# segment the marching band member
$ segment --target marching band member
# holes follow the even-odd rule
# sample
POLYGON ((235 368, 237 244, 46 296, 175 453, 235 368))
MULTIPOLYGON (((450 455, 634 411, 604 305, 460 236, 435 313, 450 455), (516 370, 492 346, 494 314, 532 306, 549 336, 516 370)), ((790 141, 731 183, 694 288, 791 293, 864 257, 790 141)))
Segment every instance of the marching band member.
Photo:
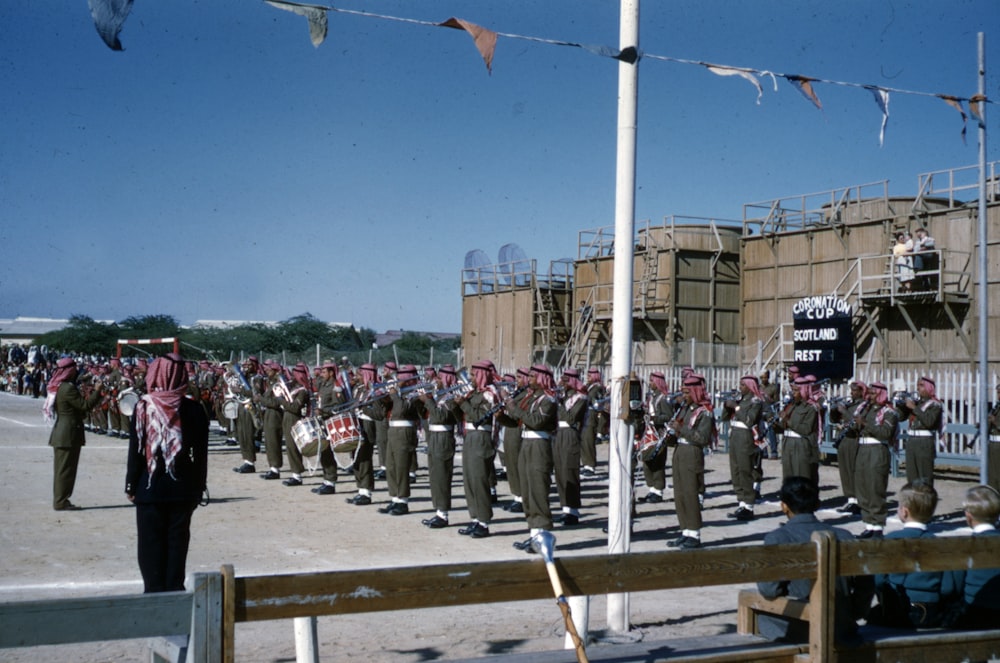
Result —
MULTIPOLYGON (((525 396, 516 401, 509 394, 504 400, 504 407, 510 416, 520 419, 523 425, 522 442, 519 459, 524 511, 532 538, 542 530, 551 530, 553 525, 548 496, 551 486, 550 478, 553 470, 552 436, 557 427, 557 408, 551 369, 544 365, 535 365, 530 369, 529 390, 525 396)), ((530 538, 523 542, 515 542, 514 547, 527 552, 539 552, 530 538)))
MULTIPOLYGON (((461 417, 458 407, 457 398, 449 398, 445 396, 438 401, 432 391, 420 395, 427 412, 427 434, 426 441, 431 502, 436 511, 434 517, 421 521, 424 525, 432 529, 440 529, 448 526, 449 513, 452 503, 452 484, 456 443, 455 436, 455 428, 461 417)), ((454 386, 456 382, 456 372, 454 366, 446 364, 437 373, 434 384, 437 389, 443 390, 454 386)))
POLYGON ((934 380, 926 375, 917 380, 917 401, 910 397, 905 400, 905 405, 908 412, 909 426, 905 448, 906 477, 908 484, 920 479, 933 486, 937 438, 943 426, 943 406, 936 396, 936 386, 934 380))
POLYGON ((587 406, 587 391, 580 379, 579 370, 572 368, 566 368, 560 378, 560 396, 557 406, 557 428, 553 442, 553 460, 556 485, 562 511, 554 520, 564 526, 572 526, 579 523, 579 510, 581 506, 580 467, 580 438, 579 431, 582 426, 587 406))
POLYGON ((683 382, 682 390, 684 403, 674 420, 677 442, 672 459, 674 494, 678 523, 682 531, 681 537, 668 542, 669 547, 689 549, 701 547, 700 530, 702 526, 701 497, 704 485, 704 450, 713 443, 716 433, 711 401, 702 376, 692 373, 683 382))
POLYGON ((588 370, 586 387, 587 401, 584 422, 580 435, 581 477, 594 477, 597 465, 596 446, 597 437, 603 429, 606 420, 605 409, 605 401, 606 391, 603 384, 600 369, 593 367, 588 370))
POLYGON ((887 491, 890 468, 890 450, 898 421, 898 416, 889 399, 887 388, 881 381, 869 385, 867 396, 870 405, 864 413, 856 418, 856 426, 859 432, 859 445, 855 468, 855 488, 866 528, 859 538, 881 537, 888 516, 887 491))
POLYGON ((867 397, 868 387, 862 382, 856 380, 850 383, 850 398, 846 403, 831 411, 831 418, 838 417, 844 424, 840 436, 840 441, 837 445, 837 460, 842 490, 847 502, 837 509, 838 512, 859 515, 862 511, 857 499, 856 482, 856 470, 859 445, 859 432, 854 423, 858 417, 863 415, 869 404, 867 397))
POLYGON ((471 520, 469 525, 458 530, 459 534, 468 535, 474 538, 484 538, 489 536, 489 525, 493 517, 490 477, 495 477, 494 462, 496 451, 494 443, 493 418, 494 408, 501 400, 494 383, 496 374, 494 364, 487 359, 472 365, 472 379, 475 389, 468 397, 456 399, 465 419, 465 434, 462 453, 464 491, 471 520))
POLYGON ((263 407, 263 434, 266 454, 270 470, 260 475, 263 480, 278 480, 283 463, 282 441, 283 435, 283 413, 281 404, 275 392, 276 386, 280 384, 280 377, 283 367, 277 362, 273 360, 266 360, 264 366, 267 383, 263 393, 255 396, 256 401, 263 407))
MULTIPOLYGON (((664 373, 655 371, 650 374, 646 406, 646 413, 649 422, 659 433, 674 417, 677 405, 669 395, 664 373)), ((648 490, 646 495, 638 499, 639 502, 652 503, 660 503, 664 501, 663 493, 666 486, 665 476, 666 472, 667 450, 661 445, 646 452, 645 457, 641 458, 644 480, 648 490)))
POLYGON ((414 386, 418 380, 416 368, 412 365, 403 365, 397 372, 398 384, 396 389, 389 390, 391 409, 388 420, 388 435, 386 443, 386 477, 390 502, 387 506, 379 508, 379 512, 396 516, 409 514, 408 503, 411 489, 409 472, 411 457, 417 446, 417 427, 421 418, 423 409, 422 404, 419 400, 405 398, 401 392, 402 388, 414 386))
POLYGON ((724 403, 723 419, 730 420, 729 449, 729 463, 735 495, 739 503, 737 510, 730 516, 742 521, 754 519, 755 490, 754 470, 760 459, 760 452, 755 439, 759 432, 759 424, 764 401, 764 396, 757 378, 752 375, 746 375, 741 378, 739 387, 740 401, 729 400, 724 403))
POLYGON ((287 449, 292 476, 281 483, 288 487, 294 487, 302 485, 302 475, 304 468, 301 452, 293 440, 291 429, 303 416, 308 416, 312 392, 309 369, 304 363, 298 362, 290 372, 296 384, 290 386, 290 400, 279 396, 277 400, 283 412, 282 419, 282 431, 284 439, 289 441, 287 449))
MULTIPOLYGON (((332 362, 328 362, 319 368, 319 377, 317 381, 317 414, 323 420, 333 415, 335 407, 346 402, 346 395, 345 388, 338 385, 338 366, 332 362)), ((319 458, 323 474, 323 482, 320 486, 313 488, 312 492, 321 495, 335 494, 338 469, 332 447, 327 445, 320 453, 319 458)))
POLYGON ((374 386, 377 380, 377 370, 375 364, 365 363, 359 369, 360 381, 358 399, 367 403, 358 410, 358 417, 361 430, 362 439, 354 460, 354 476, 358 493, 345 501, 358 507, 372 504, 372 492, 374 488, 374 472, 373 457, 376 435, 376 421, 386 419, 388 408, 386 400, 373 398, 374 386))
MULTIPOLYGON (((375 471, 374 478, 378 480, 383 480, 387 478, 386 460, 387 456, 387 444, 389 428, 389 413, 387 408, 385 417, 375 420, 376 435, 375 442, 379 458, 379 469, 375 471)), ((396 378, 397 364, 393 361, 387 361, 383 366, 383 370, 381 376, 380 382, 388 382, 396 378)))
MULTIPOLYGON (((244 374, 250 384, 250 392, 242 387, 235 388, 234 393, 241 401, 238 410, 238 414, 234 424, 235 434, 243 461, 240 466, 233 468, 234 473, 251 474, 256 473, 255 463, 256 459, 256 447, 255 442, 256 430, 253 416, 248 408, 248 403, 252 401, 255 394, 262 394, 265 389, 262 378, 259 374, 260 366, 255 356, 250 356, 245 360, 243 368, 244 374)), ((141 381, 137 374, 136 385, 141 381)))
MULTIPOLYGON (((502 436, 508 486, 513 500, 503 505, 503 509, 512 513, 524 513, 522 485, 522 478, 519 461, 522 444, 522 425, 520 420, 511 416, 505 409, 495 415, 495 423, 503 427, 502 436)), ((516 388, 522 392, 528 388, 530 373, 527 368, 518 368, 514 377, 516 388)))
POLYGON ((783 480, 793 476, 802 476, 817 481, 819 460, 818 439, 820 428, 819 409, 812 399, 811 380, 807 377, 797 377, 794 384, 793 400, 781 414, 778 425, 783 432, 781 458, 783 480))
POLYGON ((988 434, 987 457, 987 485, 1000 492, 1000 383, 996 388, 996 397, 993 408, 988 416, 989 429, 988 434))

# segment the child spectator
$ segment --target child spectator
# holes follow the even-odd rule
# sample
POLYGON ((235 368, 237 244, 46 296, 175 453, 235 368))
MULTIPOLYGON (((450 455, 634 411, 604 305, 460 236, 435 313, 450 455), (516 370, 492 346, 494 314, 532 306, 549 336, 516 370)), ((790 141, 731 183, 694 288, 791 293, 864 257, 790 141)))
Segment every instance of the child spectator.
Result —
MULTIPOLYGON (((943 572, 916 572, 908 573, 878 574, 875 579, 879 604, 874 607, 868 619, 869 623, 902 628, 932 628, 940 625, 943 616, 942 601, 943 572)), ((884 538, 893 539, 933 537, 927 526, 933 515, 938 501, 938 496, 933 486, 921 479, 903 486, 898 494, 898 515, 903 524, 903 529, 891 532, 884 538)), ((950 593, 946 586, 945 592, 950 593)))
MULTIPOLYGON (((953 572, 954 583, 960 598, 958 602, 949 608, 944 620, 945 627, 964 629, 995 629, 1000 622, 1000 567, 981 569, 973 569, 953 572)), ((1000 513, 1000 493, 988 486, 981 485, 968 489, 963 505, 966 521, 973 530, 972 536, 1000 536, 996 526, 1000 513)))

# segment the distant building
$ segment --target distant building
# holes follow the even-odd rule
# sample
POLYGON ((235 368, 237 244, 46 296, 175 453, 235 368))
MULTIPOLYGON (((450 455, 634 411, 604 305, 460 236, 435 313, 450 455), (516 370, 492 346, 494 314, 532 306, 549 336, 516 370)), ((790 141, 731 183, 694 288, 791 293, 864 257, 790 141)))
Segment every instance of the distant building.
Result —
POLYGON ((24 317, 19 316, 12 319, 0 318, 0 344, 9 345, 31 345, 37 337, 50 332, 59 330, 68 325, 69 319, 59 319, 24 317))
POLYGON ((387 347, 400 340, 407 333, 413 334, 430 339, 432 341, 448 340, 458 338, 462 335, 458 333, 448 332, 432 332, 405 330, 389 330, 380 334, 376 334, 375 341, 378 347, 387 347))

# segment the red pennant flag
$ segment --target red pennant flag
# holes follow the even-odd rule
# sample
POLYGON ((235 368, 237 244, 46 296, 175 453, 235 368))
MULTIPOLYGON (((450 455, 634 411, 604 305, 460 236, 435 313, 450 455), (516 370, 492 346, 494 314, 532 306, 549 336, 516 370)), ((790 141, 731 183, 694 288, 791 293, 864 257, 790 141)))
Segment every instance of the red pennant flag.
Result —
POLYGON ((963 125, 961 135, 964 144, 966 141, 967 116, 961 104, 961 102, 957 97, 946 95, 936 95, 946 103, 960 112, 963 121, 963 125))
POLYGON ((814 91, 811 84, 812 79, 796 75, 785 75, 785 78, 792 84, 808 99, 819 109, 823 109, 821 103, 814 91))
POLYGON ((983 113, 981 104, 986 101, 985 95, 977 94, 969 98, 969 106, 970 110, 981 123, 983 122, 983 113))
POLYGON ((493 31, 462 19, 453 17, 439 24, 439 26, 465 30, 473 37, 475 45, 483 58, 489 72, 492 73, 492 61, 496 46, 497 38, 497 33, 493 31))

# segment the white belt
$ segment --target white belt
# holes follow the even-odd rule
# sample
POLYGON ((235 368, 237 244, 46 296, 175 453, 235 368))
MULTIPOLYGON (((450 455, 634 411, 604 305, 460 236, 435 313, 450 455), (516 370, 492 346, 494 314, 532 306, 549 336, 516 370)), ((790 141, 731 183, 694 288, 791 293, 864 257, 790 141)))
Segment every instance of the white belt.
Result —
POLYGON ((990 443, 991 442, 1000 442, 1000 435, 990 435, 988 439, 990 443))
POLYGON ((802 438, 803 436, 793 431, 786 431, 782 434, 786 437, 797 438, 802 438))
POLYGON ((549 433, 538 431, 525 430, 522 434, 522 439, 539 439, 548 440, 552 438, 549 433))
POLYGON ((732 423, 731 421, 731 426, 735 428, 745 429, 749 430, 749 426, 745 423, 738 421, 733 421, 732 423))
POLYGON ((371 421, 375 421, 373 418, 365 414, 361 413, 358 414, 358 419, 362 420, 371 421))
POLYGON ((932 437, 935 435, 934 431, 920 429, 914 430, 912 429, 908 431, 908 437, 932 437))
POLYGON ((492 432, 492 426, 475 426, 475 424, 466 422, 465 427, 465 431, 473 431, 492 432))
POLYGON ((406 428, 410 428, 415 427, 415 422, 407 420, 389 420, 389 427, 406 428))
POLYGON ((683 445, 691 445, 692 443, 688 440, 685 438, 678 438, 676 443, 683 445))
POLYGON ((873 437, 869 437, 861 437, 858 441, 860 445, 873 445, 882 444, 882 441, 873 437))
POLYGON ((428 424, 428 432, 453 432, 454 426, 450 425, 432 424, 428 424))
POLYGON ((562 421, 558 421, 558 427, 561 428, 571 429, 573 427, 570 423, 562 421))

